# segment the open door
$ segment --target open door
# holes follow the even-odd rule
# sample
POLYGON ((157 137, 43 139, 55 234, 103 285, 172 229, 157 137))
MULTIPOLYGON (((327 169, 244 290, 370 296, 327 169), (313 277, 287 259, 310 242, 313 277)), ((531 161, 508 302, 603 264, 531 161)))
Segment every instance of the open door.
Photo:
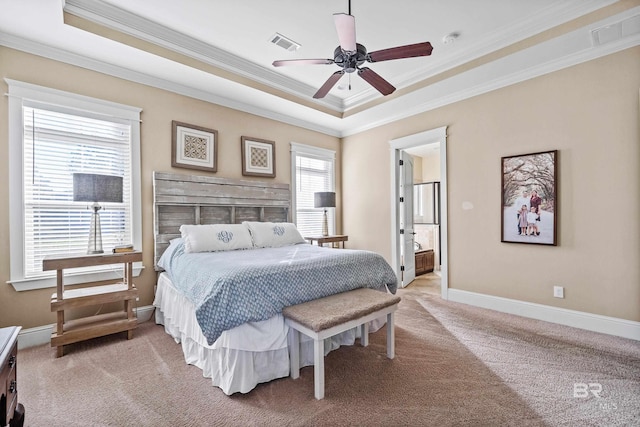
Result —
MULTIPOLYGON (((410 135, 389 141, 390 146, 391 196, 389 200, 391 207, 391 218, 389 230, 391 234, 391 264, 398 277, 398 281, 402 282, 403 252, 413 253, 413 274, 415 274, 415 250, 407 245, 407 239, 401 239, 404 235, 399 235, 399 230, 405 226, 407 216, 400 214, 400 207, 406 203, 399 203, 399 198, 406 196, 400 194, 402 184, 409 182, 410 175, 406 175, 399 164, 400 160, 408 160, 403 156, 405 150, 437 143, 440 148, 440 224, 439 244, 441 249, 440 258, 441 297, 446 300, 448 296, 448 218, 447 163, 446 159, 447 149, 447 127, 446 126, 410 135)), ((407 234, 411 243, 414 239, 412 234, 407 234)), ((407 212, 403 209, 403 214, 407 212)))
POLYGON ((401 150, 401 158, 400 203, 400 232, 402 269, 402 287, 409 285, 415 278, 415 255, 414 238, 415 234, 414 229, 413 194, 413 158, 407 153, 401 150))

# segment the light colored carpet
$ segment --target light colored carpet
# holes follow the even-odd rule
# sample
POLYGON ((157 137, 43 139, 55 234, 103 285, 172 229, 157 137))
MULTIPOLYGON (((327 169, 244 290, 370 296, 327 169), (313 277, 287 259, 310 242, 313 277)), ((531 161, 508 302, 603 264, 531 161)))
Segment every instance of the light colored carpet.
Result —
POLYGON ((148 321, 135 331, 133 340, 128 341, 120 334, 71 345, 64 357, 56 359, 54 350, 47 346, 21 350, 19 354, 19 398, 26 408, 25 426, 150 426, 273 425, 464 426, 640 425, 640 343, 443 301, 420 287, 401 289, 402 301, 396 314, 396 359, 386 359, 385 328, 370 336, 370 347, 343 347, 326 356, 325 400, 316 401, 313 396, 313 367, 301 369, 301 379, 284 378, 260 385, 247 395, 226 396, 202 377, 200 369, 185 364, 180 348, 160 327, 148 321), (601 397, 574 397, 574 383, 598 383, 602 385, 601 397))

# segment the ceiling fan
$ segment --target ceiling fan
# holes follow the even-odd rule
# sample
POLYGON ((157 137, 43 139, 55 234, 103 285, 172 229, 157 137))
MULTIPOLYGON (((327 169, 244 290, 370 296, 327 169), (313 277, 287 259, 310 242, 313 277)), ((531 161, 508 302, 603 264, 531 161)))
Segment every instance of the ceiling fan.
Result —
POLYGON ((341 77, 346 73, 351 73, 355 72, 372 86, 385 96, 394 92, 396 88, 368 67, 360 67, 366 62, 372 63, 390 60, 414 57, 429 56, 433 49, 431 43, 425 42, 391 48, 370 52, 362 44, 356 43, 355 28, 355 17, 351 15, 351 3, 349 0, 349 14, 341 13, 333 14, 340 45, 334 51, 333 59, 309 59, 277 60, 273 62, 273 66, 329 64, 335 64, 342 68, 331 75, 327 80, 312 97, 317 99, 325 97, 341 77))

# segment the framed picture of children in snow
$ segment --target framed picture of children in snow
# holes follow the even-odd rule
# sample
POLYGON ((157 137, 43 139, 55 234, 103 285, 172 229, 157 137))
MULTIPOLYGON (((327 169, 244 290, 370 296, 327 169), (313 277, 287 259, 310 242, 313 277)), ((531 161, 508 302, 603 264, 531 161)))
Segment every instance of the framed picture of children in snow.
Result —
POLYGON ((558 150, 512 156, 502 157, 502 217, 501 224, 502 242, 550 245, 557 246, 557 218, 558 214, 557 197, 557 164, 558 150))

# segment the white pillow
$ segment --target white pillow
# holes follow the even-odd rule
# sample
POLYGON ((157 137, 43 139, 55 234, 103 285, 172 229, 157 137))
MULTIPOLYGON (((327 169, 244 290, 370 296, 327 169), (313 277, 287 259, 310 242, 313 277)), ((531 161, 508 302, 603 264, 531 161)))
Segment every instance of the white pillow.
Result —
POLYGON ((254 246, 258 248, 273 247, 279 247, 297 244, 306 242, 293 223, 254 222, 242 222, 247 226, 250 231, 254 246))
POLYGON ((185 247, 185 253, 224 251, 242 249, 252 249, 253 247, 251 236, 246 226, 239 224, 209 224, 205 225, 181 225, 180 230, 185 247))

